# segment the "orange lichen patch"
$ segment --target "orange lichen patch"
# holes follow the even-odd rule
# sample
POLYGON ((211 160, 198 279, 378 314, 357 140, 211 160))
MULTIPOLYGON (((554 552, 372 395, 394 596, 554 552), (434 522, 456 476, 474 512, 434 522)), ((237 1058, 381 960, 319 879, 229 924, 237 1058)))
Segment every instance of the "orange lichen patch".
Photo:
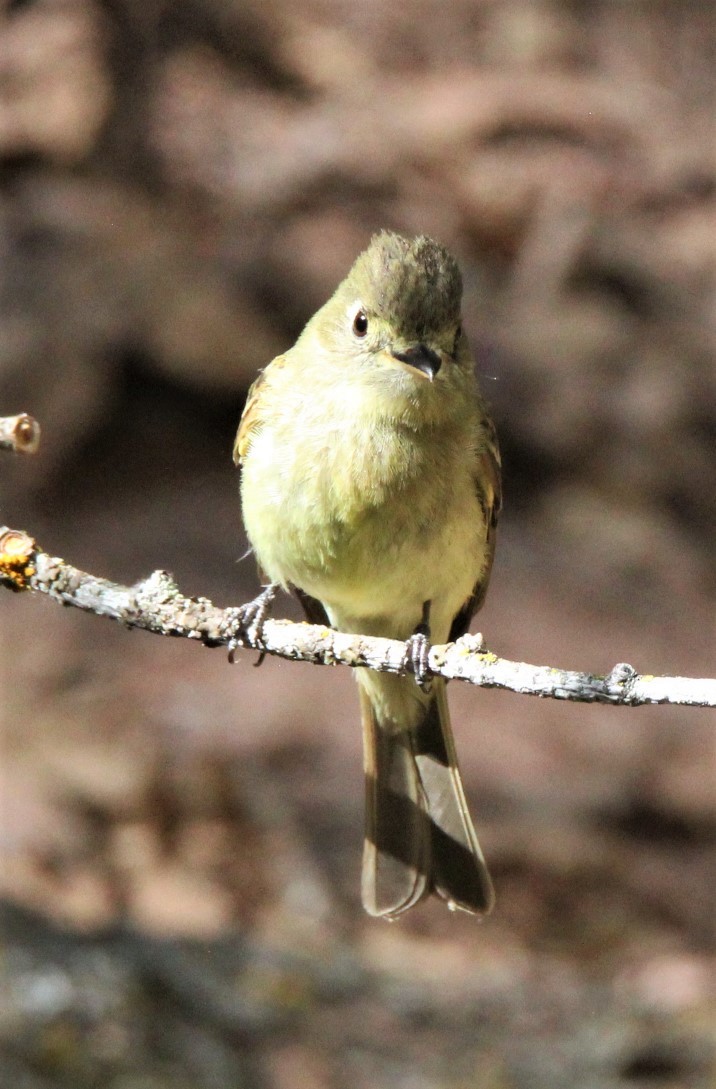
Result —
POLYGON ((0 580, 8 584, 14 589, 20 591, 26 589, 29 580, 36 570, 33 562, 33 558, 36 548, 36 543, 34 539, 24 532, 10 529, 1 529, 0 534, 0 580))

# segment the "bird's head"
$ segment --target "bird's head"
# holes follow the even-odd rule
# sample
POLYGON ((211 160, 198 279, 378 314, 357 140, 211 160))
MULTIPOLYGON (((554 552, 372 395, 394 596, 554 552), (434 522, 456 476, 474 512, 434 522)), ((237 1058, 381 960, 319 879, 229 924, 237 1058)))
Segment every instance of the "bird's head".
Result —
POLYGON ((359 256, 336 292, 310 323, 343 366, 359 368, 380 380, 393 381, 402 387, 450 381, 450 369, 464 362, 466 344, 461 325, 462 280, 456 260, 444 247, 424 236, 409 240, 391 232, 380 232, 359 256))

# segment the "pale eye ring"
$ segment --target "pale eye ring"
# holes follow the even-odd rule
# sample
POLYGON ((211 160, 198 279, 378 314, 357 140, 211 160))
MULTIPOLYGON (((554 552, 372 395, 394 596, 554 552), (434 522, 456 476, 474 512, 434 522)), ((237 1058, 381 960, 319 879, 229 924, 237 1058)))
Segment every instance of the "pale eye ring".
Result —
POLYGON ((352 327, 354 335, 359 338, 363 338, 367 334, 368 328, 368 318, 364 310, 361 307, 357 312, 354 318, 352 327))

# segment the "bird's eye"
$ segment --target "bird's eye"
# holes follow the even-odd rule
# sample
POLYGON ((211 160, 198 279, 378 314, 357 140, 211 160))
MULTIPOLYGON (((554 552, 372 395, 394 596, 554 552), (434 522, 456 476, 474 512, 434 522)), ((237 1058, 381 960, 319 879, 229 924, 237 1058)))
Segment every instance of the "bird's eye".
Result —
POLYGON ((355 335, 360 338, 364 337, 366 335, 368 328, 368 319, 364 310, 360 309, 355 315, 352 328, 355 335))

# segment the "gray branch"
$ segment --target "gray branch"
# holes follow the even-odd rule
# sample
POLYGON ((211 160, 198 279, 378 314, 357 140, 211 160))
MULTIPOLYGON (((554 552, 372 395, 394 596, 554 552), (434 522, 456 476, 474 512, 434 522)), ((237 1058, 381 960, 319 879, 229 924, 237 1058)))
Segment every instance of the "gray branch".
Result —
MULTIPOLYGON (((39 550, 31 537, 17 530, 0 530, 0 581, 12 589, 40 592, 60 603, 161 635, 193 639, 208 647, 247 648, 289 659, 321 665, 343 665, 401 674, 411 672, 403 642, 338 632, 326 627, 268 619, 259 629, 240 623, 241 609, 218 607, 204 597, 185 598, 168 572, 157 571, 130 588, 93 576, 39 550)), ((664 703, 716 708, 716 679, 640 675, 629 665, 620 663, 604 676, 504 660, 484 649, 481 636, 467 635, 454 643, 433 646, 428 657, 431 674, 464 681, 481 687, 505 689, 521 694, 584 702, 598 702, 626 706, 664 703)))

